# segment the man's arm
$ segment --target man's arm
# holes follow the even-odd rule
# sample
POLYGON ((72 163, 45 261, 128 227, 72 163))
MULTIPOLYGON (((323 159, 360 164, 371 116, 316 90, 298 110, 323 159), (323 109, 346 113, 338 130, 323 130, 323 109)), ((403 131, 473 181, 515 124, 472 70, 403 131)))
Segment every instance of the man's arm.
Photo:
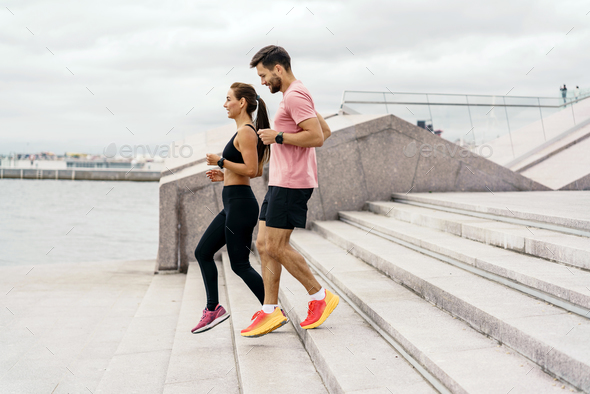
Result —
POLYGON ((307 119, 298 124, 302 131, 295 133, 283 133, 283 143, 286 144, 309 148, 310 147, 322 147, 324 140, 324 138, 321 126, 318 117, 307 119))
POLYGON ((331 131, 328 125, 324 119, 320 114, 316 112, 316 114, 320 123, 324 139, 324 141, 331 135, 331 131))
MULTIPOLYGON (((313 117, 305 120, 298 124, 302 131, 295 133, 283 133, 283 144, 287 144, 306 148, 315 147, 322 147, 324 140, 324 135, 319 121, 317 117, 313 117)), ((264 144, 268 145, 276 142, 275 138, 278 134, 277 130, 267 129, 258 130, 258 133, 264 144)))

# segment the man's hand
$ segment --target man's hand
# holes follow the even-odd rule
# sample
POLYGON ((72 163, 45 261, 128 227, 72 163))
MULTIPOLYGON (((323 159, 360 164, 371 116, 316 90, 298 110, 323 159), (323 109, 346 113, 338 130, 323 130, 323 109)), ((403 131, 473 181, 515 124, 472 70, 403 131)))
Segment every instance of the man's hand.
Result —
POLYGON ((218 169, 214 169, 206 172, 206 176, 213 182, 219 182, 224 180, 224 172, 218 169))
POLYGON ((221 157, 215 154, 206 153, 207 163, 207 165, 217 165, 217 163, 221 158, 221 157))
POLYGON ((278 134, 279 133, 274 130, 270 129, 259 129, 257 133, 265 145, 269 145, 275 143, 275 139, 278 134))

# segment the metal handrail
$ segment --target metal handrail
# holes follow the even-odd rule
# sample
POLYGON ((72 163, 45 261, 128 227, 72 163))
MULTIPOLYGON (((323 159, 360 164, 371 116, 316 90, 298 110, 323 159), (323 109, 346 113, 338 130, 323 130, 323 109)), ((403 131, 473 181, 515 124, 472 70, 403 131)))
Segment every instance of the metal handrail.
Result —
MULTIPOLYGON (((347 113, 352 114, 358 113, 358 107, 349 107, 355 104, 385 106, 386 113, 391 113, 392 109, 405 107, 415 118, 416 116, 408 107, 414 106, 423 107, 428 107, 428 112, 421 117, 422 121, 433 123, 433 112, 430 107, 467 107, 467 127, 471 127, 465 136, 472 132, 473 145, 477 146, 475 132, 477 122, 481 122, 481 114, 476 115, 478 119, 472 117, 472 108, 484 108, 483 113, 489 107, 488 115, 495 107, 504 108, 505 125, 504 129, 509 134, 512 157, 516 158, 515 148, 512 139, 512 130, 514 126, 506 108, 524 109, 529 108, 538 109, 539 113, 537 118, 540 122, 540 131, 542 131, 542 140, 547 142, 546 126, 542 109, 561 110, 569 105, 572 109, 571 117, 575 126, 576 122, 573 105, 590 97, 590 89, 580 90, 577 98, 570 89, 567 96, 542 97, 538 96, 516 96, 498 95, 427 93, 394 92, 388 89, 388 91, 343 91, 339 114, 347 113), (418 100, 424 99, 424 101, 416 101, 409 97, 398 97, 403 96, 419 96, 418 100), (449 103, 438 99, 442 96, 448 97, 449 103), (366 100, 362 99, 363 95, 372 95, 366 100), (397 96, 401 101, 394 101, 393 96, 397 96), (490 100, 487 104, 481 102, 490 100), (352 95, 351 99, 346 99, 352 95)), ((486 141, 484 132, 482 143, 486 141)), ((459 139, 463 144, 463 136, 459 139)))
MULTIPOLYGON (((347 93, 367 93, 390 94, 394 95, 397 94, 426 95, 433 96, 431 95, 450 96, 459 96, 463 97, 467 96, 482 97, 495 97, 499 98, 503 97, 516 98, 543 99, 562 99, 562 96, 542 97, 544 96, 519 96, 497 95, 490 95, 468 94, 462 94, 440 93, 405 92, 379 91, 364 91, 344 90, 343 97, 347 93)), ((582 95, 590 96, 590 90, 585 90, 582 95)))
POLYGON ((492 103, 488 104, 470 103, 449 103, 433 102, 429 101, 427 96, 436 95, 442 96, 477 97, 484 97, 504 99, 509 98, 534 99, 538 100, 542 99, 563 100, 563 97, 544 97, 522 96, 506 96, 484 95, 458 94, 426 93, 381 92, 375 91, 344 91, 340 108, 345 104, 367 104, 390 105, 434 105, 447 106, 502 107, 549 108, 559 108, 582 101, 590 97, 590 93, 572 100, 567 101, 558 105, 525 104, 500 104, 492 103), (400 94, 423 95, 427 97, 427 102, 388 101, 385 99, 381 101, 345 100, 346 93, 360 93, 383 94, 385 98, 385 94, 400 94))
MULTIPOLYGON (((560 105, 556 105, 554 106, 550 105, 518 104, 487 104, 465 103, 445 103, 423 102, 400 102, 378 101, 344 101, 343 104, 378 104, 385 105, 383 104, 392 105, 429 105, 452 106, 464 106, 473 107, 477 106, 488 107, 518 107, 551 108, 557 108, 564 107, 573 103, 576 103, 590 97, 590 95, 576 100, 569 101, 560 105)), ((501 97, 500 95, 495 97, 501 97)))

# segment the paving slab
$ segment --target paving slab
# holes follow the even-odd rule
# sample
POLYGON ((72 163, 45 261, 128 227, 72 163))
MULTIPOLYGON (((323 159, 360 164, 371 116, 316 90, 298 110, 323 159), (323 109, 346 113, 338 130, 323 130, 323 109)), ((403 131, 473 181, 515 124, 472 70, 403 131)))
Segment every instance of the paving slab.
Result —
POLYGON ((2 295, 3 310, 0 314, 0 346, 3 350, 0 355, 0 392, 20 393, 41 392, 83 392, 87 387, 93 391, 103 375, 110 359, 114 354, 152 280, 155 260, 141 261, 96 262, 82 263, 60 263, 35 266, 0 266, 0 285, 11 291, 2 295))

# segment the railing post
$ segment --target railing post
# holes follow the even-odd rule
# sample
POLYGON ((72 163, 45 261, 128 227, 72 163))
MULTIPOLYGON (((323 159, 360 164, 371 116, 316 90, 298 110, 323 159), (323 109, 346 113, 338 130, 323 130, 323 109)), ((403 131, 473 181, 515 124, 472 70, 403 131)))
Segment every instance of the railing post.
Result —
POLYGON ((515 157, 514 148, 513 144, 509 122, 509 116, 508 118, 507 108, 505 100, 505 96, 503 96, 503 99, 505 111, 507 124, 510 138, 511 145, 513 156, 514 159, 515 157))
POLYGON ((572 114, 574 125, 576 125, 575 114, 574 115, 573 103, 571 104, 570 105, 572 112, 572 114))
MULTIPOLYGON (((472 120, 468 98, 467 94, 466 96, 465 94, 466 99, 469 116, 470 120, 471 130, 475 129, 474 128, 472 120)), ((476 142, 475 133, 473 130, 474 148, 476 144, 476 142)))
POLYGON ((544 141, 546 141, 546 136, 544 126, 544 122, 543 120, 541 106, 539 97, 537 97, 538 102, 539 106, 540 115, 542 126, 544 138, 544 141))
MULTIPOLYGON (((428 107, 429 111, 430 119, 432 126, 434 126, 434 122, 432 117, 431 108, 429 101, 428 93, 427 95, 426 93, 427 104, 428 102, 428 107)), ((432 129, 431 132, 434 132, 432 129)))
POLYGON ((339 111, 339 115, 342 115, 343 113, 343 107, 345 102, 345 98, 346 90, 344 90, 342 94, 341 105, 339 111))

